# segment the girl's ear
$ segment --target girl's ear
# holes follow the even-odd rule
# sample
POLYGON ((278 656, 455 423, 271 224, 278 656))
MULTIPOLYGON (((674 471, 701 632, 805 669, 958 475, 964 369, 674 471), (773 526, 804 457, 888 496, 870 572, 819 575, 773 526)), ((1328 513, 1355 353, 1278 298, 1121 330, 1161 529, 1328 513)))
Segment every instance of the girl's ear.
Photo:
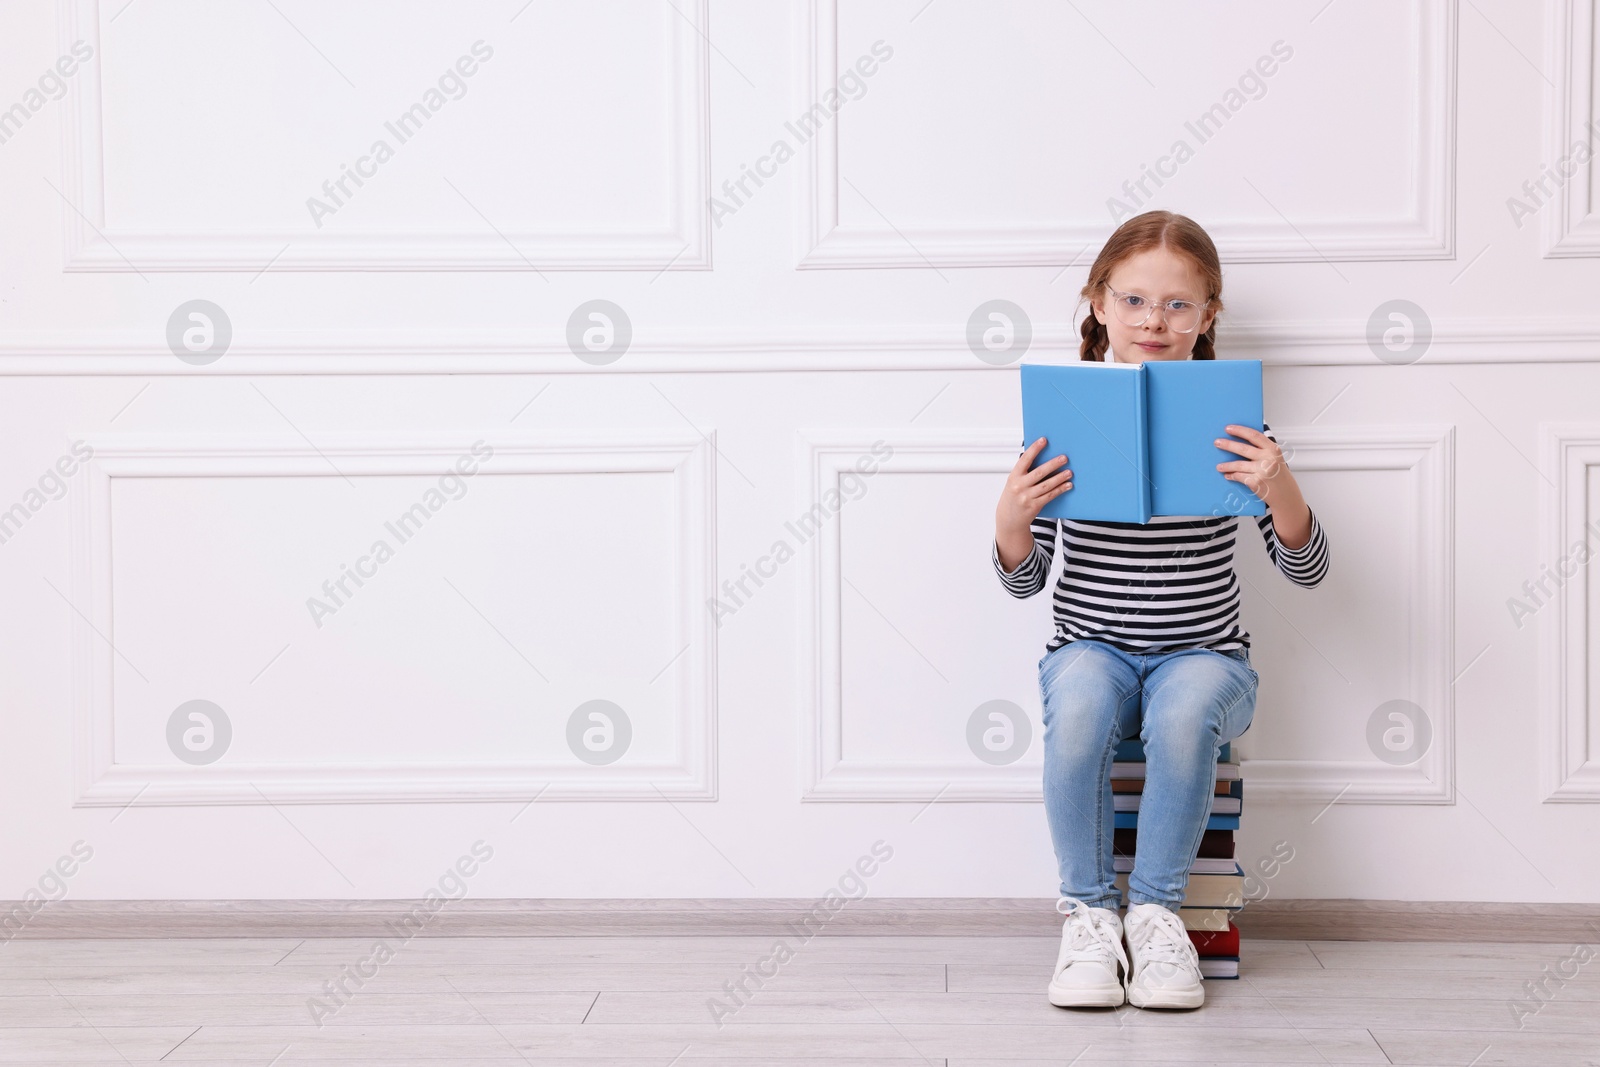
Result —
POLYGON ((1195 333, 1202 336, 1211 326, 1216 316, 1215 311, 1208 308, 1204 313, 1195 333))
POLYGON ((1098 298, 1090 300, 1091 309, 1098 323, 1103 326, 1107 325, 1107 321, 1101 300, 1098 298))

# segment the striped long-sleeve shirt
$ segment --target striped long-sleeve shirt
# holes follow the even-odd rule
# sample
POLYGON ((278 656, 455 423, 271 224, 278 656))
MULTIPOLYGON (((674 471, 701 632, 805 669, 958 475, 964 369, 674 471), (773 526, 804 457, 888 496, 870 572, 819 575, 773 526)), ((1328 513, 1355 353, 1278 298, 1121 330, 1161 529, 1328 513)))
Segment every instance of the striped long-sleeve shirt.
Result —
MULTIPOLYGON (((1232 562, 1240 516, 1175 517, 1158 515, 1145 524, 1035 517, 1030 527, 1035 541, 1029 555, 1009 574, 1001 564, 997 541, 992 548, 993 565, 1005 588, 1019 599, 1037 594, 1046 585, 1059 537, 1065 559, 1053 596, 1055 631, 1046 646, 1046 653, 1078 638, 1093 638, 1134 654, 1198 647, 1221 650, 1249 647, 1249 635, 1239 622, 1240 592, 1232 562)), ((1313 511, 1309 542, 1297 549, 1285 548, 1277 539, 1270 505, 1264 515, 1255 517, 1271 561, 1292 583, 1309 588, 1318 585, 1326 573, 1329 555, 1325 534, 1313 511)), ((1264 424, 1265 436, 1278 440, 1264 424)))

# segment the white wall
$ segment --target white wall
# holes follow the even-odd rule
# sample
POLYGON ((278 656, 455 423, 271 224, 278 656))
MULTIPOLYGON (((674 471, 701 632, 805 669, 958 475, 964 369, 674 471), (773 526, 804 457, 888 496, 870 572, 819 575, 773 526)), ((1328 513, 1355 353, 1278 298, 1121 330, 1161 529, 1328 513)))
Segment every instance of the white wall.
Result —
POLYGON ((27 112, 0 150, 6 233, 0 272, 0 502, 27 519, 0 547, 5 735, 0 895, 19 896, 80 838, 94 849, 67 887, 78 898, 416 897, 479 837, 496 849, 470 888, 474 896, 817 896, 878 838, 895 848, 870 885, 874 895, 1051 896, 1056 880, 1039 794, 1037 661, 1049 632, 1047 597, 1012 601, 989 570, 994 502, 1020 437, 1017 373, 968 349, 967 320, 987 300, 1015 301, 1031 320, 1030 358, 1074 352, 1076 292, 1116 208, 1173 207, 1206 224, 1226 258, 1222 354, 1265 361, 1267 413, 1331 539, 1332 572, 1310 592, 1277 577, 1247 526, 1238 559, 1262 689, 1246 757, 1245 862, 1289 840, 1296 857, 1270 884, 1280 897, 1600 901, 1596 587, 1580 566, 1549 605, 1517 621, 1506 603, 1600 519, 1599 239, 1590 166, 1512 211, 1595 113, 1593 4, 1353 0, 1142 6, 1040 0, 520 1, 427 4, 35 0, 8 6, 0 39, 0 105, 27 112), (1014 700, 1036 720, 1032 750, 1010 766, 983 764, 966 748, 967 717, 988 700, 1014 700), (1434 740, 1413 765, 1380 763, 1366 742, 1373 710, 1401 698, 1424 709, 1434 740), (597 698, 624 708, 633 738, 615 763, 588 765, 568 747, 568 717, 597 698), (199 698, 223 708, 233 736, 214 763, 184 764, 167 743, 173 710, 199 698), (222 307, 233 333, 220 359, 188 363, 168 348, 168 318, 192 299, 222 307), (580 360, 568 346, 568 318, 596 298, 624 308, 632 337, 621 358, 580 360), (385 129, 479 41, 492 51, 404 144, 385 129), (782 541, 798 551, 720 621, 705 605, 782 541), (315 620, 306 602, 383 539, 395 550, 333 609, 315 620), (383 138, 394 152, 315 218, 306 201, 383 138), (1413 348, 1394 354, 1366 338, 1394 300, 1412 301, 1413 348), (80 39, 93 54, 35 114, 26 93, 80 39), (796 121, 861 59, 836 120, 809 138, 796 121), (825 493, 878 442, 883 462, 836 514, 825 493), (477 472, 429 498, 454 461, 481 440, 477 472), (420 501, 429 518, 404 544, 384 526, 420 501), (71 493, 27 495, 63 455, 71 493), (1190 126, 1216 104, 1227 119, 1203 140, 1190 126), (813 537, 800 522, 821 501, 830 521, 813 537))

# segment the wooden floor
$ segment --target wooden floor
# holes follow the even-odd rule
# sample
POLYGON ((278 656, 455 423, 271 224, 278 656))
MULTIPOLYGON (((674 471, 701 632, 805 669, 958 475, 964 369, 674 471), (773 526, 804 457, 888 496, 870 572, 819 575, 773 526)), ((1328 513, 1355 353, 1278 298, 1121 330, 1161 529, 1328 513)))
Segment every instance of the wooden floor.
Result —
POLYGON ((14 940, 0 945, 0 1064, 104 1066, 147 1063, 383 1065, 430 1062, 461 1067, 624 1064, 936 1067, 1121 1064, 1402 1064, 1463 1066, 1600 1064, 1600 957, 1589 962, 1519 1027, 1511 1007, 1532 981, 1573 953, 1569 944, 1245 941, 1242 979, 1207 982, 1207 1005, 1194 1012, 1066 1010, 1049 1006, 1043 993, 1058 946, 1054 937, 820 936, 790 943, 795 956, 719 1026, 707 1005, 713 996, 735 1006, 722 987, 770 954, 772 937, 647 937, 393 939, 394 956, 339 1006, 322 990, 371 954, 371 939, 14 940), (317 1026, 307 1002, 316 996, 334 1011, 317 1026))

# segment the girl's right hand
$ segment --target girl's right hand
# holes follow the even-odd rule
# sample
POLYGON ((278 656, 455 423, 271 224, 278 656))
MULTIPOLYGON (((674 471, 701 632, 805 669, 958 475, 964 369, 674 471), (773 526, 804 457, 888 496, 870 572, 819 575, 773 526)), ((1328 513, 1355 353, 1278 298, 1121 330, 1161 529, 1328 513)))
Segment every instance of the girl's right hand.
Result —
POLYGON ((1020 533, 1028 531, 1032 521, 1047 503, 1072 488, 1072 470, 1063 468, 1068 458, 1064 455, 1055 457, 1037 467, 1031 466, 1048 442, 1042 436, 1021 454, 1009 474, 998 505, 996 515, 997 530, 1003 533, 1020 533))

